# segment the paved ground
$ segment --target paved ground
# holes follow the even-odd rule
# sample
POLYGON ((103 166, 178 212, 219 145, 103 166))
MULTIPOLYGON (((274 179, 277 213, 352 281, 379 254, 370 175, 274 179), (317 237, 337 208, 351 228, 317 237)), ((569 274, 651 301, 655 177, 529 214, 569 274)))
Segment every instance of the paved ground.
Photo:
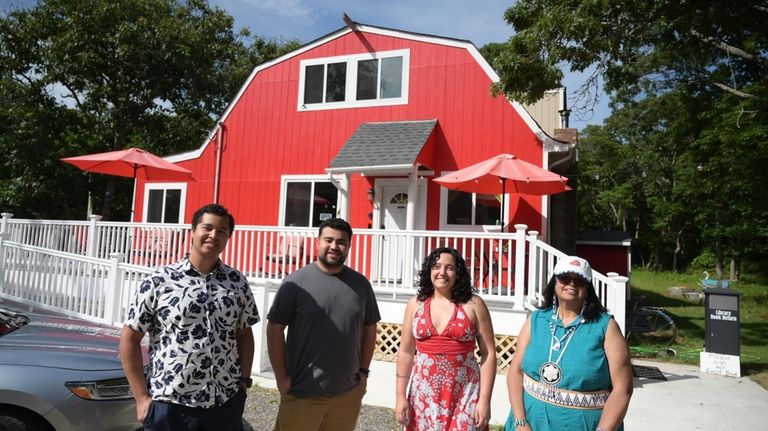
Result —
MULTIPOLYGON (((737 378, 719 376, 701 373, 698 366, 632 360, 635 365, 658 368, 667 380, 644 378, 634 378, 634 392, 625 423, 626 430, 751 430, 768 429, 768 391, 745 377, 737 378)), ((366 406, 357 429, 363 431, 394 431, 399 429, 393 417, 395 363, 373 361, 367 394, 364 399, 366 406)), ((245 420, 251 420, 252 430, 271 430, 277 410, 277 395, 272 391, 272 397, 250 396, 245 420)), ((499 375, 496 380, 492 398, 492 424, 503 424, 509 411, 506 390, 505 376, 499 375)), ((274 389, 274 381, 268 372, 254 380, 261 386, 274 389)))
POLYGON ((768 391, 746 377, 736 378, 700 373, 698 366, 632 361, 636 364, 658 366, 668 380, 634 379, 634 392, 625 423, 627 430, 750 430, 768 429, 768 391))

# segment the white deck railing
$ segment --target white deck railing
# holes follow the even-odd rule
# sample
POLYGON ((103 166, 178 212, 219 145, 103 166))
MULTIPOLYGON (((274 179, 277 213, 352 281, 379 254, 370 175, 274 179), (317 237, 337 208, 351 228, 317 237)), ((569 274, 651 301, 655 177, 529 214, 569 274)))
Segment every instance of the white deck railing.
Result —
MULTIPOLYGON (((3 213, 0 222, 0 293, 108 321, 115 322, 122 320, 121 312, 139 279, 153 267, 178 260, 190 247, 190 230, 188 225, 100 222, 98 215, 85 222, 70 221, 13 219, 11 214, 3 213), (96 283, 105 283, 107 287, 95 288, 96 283)), ((526 230, 526 225, 515 225, 515 233, 488 233, 355 229, 347 265, 367 276, 378 294, 414 294, 421 263, 429 252, 440 245, 456 248, 465 257, 472 282, 482 297, 491 303, 508 303, 514 310, 523 311, 531 304, 536 304, 557 260, 563 253, 538 239, 538 232, 526 230)), ((278 285, 286 274, 315 261, 317 229, 264 226, 237 226, 221 259, 245 273, 254 285, 278 285)), ((622 329, 624 325, 627 278, 592 272, 599 299, 614 314, 622 329)))

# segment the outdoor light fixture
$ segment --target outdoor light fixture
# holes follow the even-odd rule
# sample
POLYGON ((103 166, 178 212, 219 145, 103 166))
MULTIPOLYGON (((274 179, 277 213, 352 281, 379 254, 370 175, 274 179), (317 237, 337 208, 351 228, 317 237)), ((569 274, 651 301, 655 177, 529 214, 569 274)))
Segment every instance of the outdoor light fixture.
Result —
POLYGON ((374 190, 373 188, 369 188, 367 192, 366 191, 367 200, 372 203, 374 202, 374 190))

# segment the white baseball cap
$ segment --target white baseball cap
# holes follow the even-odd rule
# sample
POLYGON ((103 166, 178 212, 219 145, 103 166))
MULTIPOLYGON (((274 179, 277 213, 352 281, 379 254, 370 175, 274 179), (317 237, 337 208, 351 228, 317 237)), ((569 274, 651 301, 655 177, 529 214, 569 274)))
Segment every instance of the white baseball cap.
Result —
POLYGON ((560 259, 554 268, 553 273, 555 276, 568 273, 573 273, 580 276, 589 282, 592 282, 592 272, 590 264, 585 259, 575 256, 567 256, 560 259))

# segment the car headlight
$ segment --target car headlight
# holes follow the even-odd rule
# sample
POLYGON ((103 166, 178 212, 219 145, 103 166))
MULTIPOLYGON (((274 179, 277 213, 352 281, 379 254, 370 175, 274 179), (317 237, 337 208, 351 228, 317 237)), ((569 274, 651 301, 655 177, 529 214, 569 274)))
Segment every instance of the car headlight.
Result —
POLYGON ((70 391, 80 398, 88 400, 106 400, 129 399, 133 397, 129 384, 126 378, 95 381, 82 381, 66 382, 65 385, 70 391))

